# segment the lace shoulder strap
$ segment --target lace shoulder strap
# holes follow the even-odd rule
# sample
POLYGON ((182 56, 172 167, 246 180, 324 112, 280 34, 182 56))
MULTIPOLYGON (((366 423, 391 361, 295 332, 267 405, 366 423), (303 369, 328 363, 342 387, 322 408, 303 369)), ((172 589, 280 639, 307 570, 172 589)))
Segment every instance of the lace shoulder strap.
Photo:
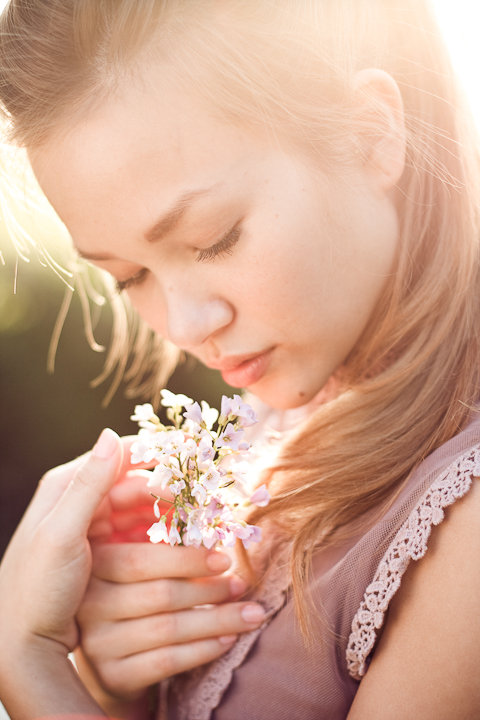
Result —
POLYGON ((360 680, 368 669, 368 659, 375 645, 378 632, 382 626, 391 600, 399 588, 404 574, 411 560, 418 560, 425 555, 432 526, 439 525, 444 518, 444 510, 466 494, 471 486, 473 477, 480 477, 480 444, 466 452, 438 476, 421 498, 395 536, 379 564, 373 580, 367 588, 362 601, 352 621, 352 627, 347 646, 346 656, 348 671, 353 678, 360 680))

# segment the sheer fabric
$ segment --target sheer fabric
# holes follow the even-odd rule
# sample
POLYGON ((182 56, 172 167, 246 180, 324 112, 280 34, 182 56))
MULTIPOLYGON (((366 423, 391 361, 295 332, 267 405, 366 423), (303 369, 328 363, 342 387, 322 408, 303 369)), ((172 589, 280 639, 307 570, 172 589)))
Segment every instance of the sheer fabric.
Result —
POLYGON ((228 653, 215 662, 174 679, 168 691, 168 710, 164 705, 159 715, 172 720, 237 720, 241 717, 262 720, 345 720, 361 679, 367 670, 388 605, 398 588, 409 563, 424 556, 432 528, 441 523, 449 506, 470 490, 472 478, 480 476, 480 417, 476 417, 466 429, 432 454, 414 471, 386 513, 380 518, 366 517, 364 526, 348 544, 317 553, 314 558, 310 589, 319 624, 318 641, 310 648, 305 648, 294 614, 288 574, 289 546, 282 546, 269 571, 268 580, 255 597, 268 609, 268 620, 262 628, 242 636, 228 653))

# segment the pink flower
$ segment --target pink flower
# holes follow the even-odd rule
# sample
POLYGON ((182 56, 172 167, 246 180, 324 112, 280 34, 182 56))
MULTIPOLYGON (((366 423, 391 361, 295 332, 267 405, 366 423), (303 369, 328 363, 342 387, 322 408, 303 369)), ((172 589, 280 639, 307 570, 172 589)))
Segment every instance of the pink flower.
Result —
POLYGON ((243 427, 247 427, 255 424, 258 420, 254 411, 248 403, 243 403, 241 396, 235 394, 232 399, 223 395, 221 402, 221 416, 225 421, 231 421, 238 418, 239 424, 243 427))
POLYGON ((240 427, 237 431, 232 423, 228 423, 218 439, 216 443, 217 447, 220 448, 228 447, 230 449, 235 450, 244 449, 245 443, 242 443, 244 431, 240 427))
POLYGON ((267 488, 265 484, 262 484, 253 494, 250 498, 251 503, 260 507, 264 507, 269 504, 270 499, 270 495, 267 488))

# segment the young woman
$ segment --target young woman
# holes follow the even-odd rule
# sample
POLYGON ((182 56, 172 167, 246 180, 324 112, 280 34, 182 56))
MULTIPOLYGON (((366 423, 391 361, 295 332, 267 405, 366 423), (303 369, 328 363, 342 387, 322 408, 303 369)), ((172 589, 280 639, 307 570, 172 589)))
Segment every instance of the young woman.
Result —
POLYGON ((231 562, 222 552, 129 542, 145 511, 144 478, 129 464, 128 442, 105 430, 91 454, 47 474, 4 558, 0 578, 0 631, 9 655, 0 661, 0 695, 12 717, 112 715, 118 717, 148 717, 155 694, 156 712, 170 718, 322 718, 326 720, 418 717, 457 720, 480 716, 478 601, 480 534, 480 421, 477 408, 480 385, 479 170, 477 146, 428 5, 422 0, 253 1, 11 0, 1 22, 0 92, 14 140, 25 146, 41 187, 70 232, 78 254, 109 272, 145 321, 162 337, 219 371, 229 384, 247 389, 262 402, 263 426, 280 430, 276 459, 265 473, 273 501, 251 517, 264 528, 264 540, 251 557, 250 591, 242 577, 244 557, 236 575, 223 574, 231 562), (75 648, 80 677, 66 657, 75 648))

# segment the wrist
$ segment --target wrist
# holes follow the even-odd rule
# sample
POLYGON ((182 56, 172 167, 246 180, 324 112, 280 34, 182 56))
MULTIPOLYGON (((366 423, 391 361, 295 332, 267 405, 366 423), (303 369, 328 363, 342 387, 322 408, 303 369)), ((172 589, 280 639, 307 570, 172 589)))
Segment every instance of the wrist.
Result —
POLYGON ((13 655, 9 653, 8 664, 4 661, 0 667, 0 693, 4 706, 11 717, 32 720, 36 718, 75 715, 76 717, 87 716, 99 718, 106 716, 87 691, 68 658, 66 648, 59 643, 43 638, 29 639, 27 643, 18 643, 13 649, 13 655))

